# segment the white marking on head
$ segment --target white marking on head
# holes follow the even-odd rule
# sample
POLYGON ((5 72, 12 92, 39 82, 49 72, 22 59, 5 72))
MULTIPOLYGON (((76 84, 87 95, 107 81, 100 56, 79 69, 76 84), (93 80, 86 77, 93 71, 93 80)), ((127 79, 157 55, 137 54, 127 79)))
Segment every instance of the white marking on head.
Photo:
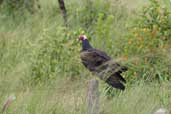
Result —
POLYGON ((86 35, 80 35, 79 40, 83 40, 87 39, 86 35))

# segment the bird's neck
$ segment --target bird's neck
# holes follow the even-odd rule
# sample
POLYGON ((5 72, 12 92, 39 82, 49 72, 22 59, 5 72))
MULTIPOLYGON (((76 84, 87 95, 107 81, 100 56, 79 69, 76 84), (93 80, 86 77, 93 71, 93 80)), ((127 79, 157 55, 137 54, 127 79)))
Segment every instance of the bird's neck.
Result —
POLYGON ((82 41, 82 50, 85 50, 93 48, 92 47, 87 39, 86 39, 82 41))

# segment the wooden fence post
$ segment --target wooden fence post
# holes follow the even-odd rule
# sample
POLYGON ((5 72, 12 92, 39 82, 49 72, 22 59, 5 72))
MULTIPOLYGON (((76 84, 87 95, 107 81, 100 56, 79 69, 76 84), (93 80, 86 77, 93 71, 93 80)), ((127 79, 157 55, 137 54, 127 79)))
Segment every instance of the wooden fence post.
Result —
POLYGON ((99 84, 98 80, 94 79, 93 79, 89 81, 88 90, 87 103, 88 101, 88 114, 99 114, 99 92, 98 88, 99 84))
POLYGON ((67 27, 67 10, 66 9, 64 0, 58 0, 59 6, 63 16, 65 26, 67 27))

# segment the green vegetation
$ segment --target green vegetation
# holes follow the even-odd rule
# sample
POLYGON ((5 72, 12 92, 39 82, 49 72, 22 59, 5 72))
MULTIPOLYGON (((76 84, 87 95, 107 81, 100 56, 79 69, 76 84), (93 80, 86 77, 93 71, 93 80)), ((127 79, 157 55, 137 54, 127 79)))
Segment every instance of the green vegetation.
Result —
POLYGON ((13 93, 17 97, 12 103, 7 110, 7 114, 17 113, 40 114, 86 114, 86 98, 87 84, 88 80, 92 78, 92 74, 84 68, 79 57, 80 44, 76 40, 79 34, 85 33, 90 38, 92 45, 105 51, 117 61, 128 66, 130 70, 123 74, 127 81, 126 91, 122 92, 114 90, 114 97, 110 97, 106 96, 104 90, 106 86, 105 82, 100 81, 100 114, 152 114, 157 109, 161 107, 170 108, 171 96, 170 92, 171 60, 171 38, 170 1, 166 0, 159 2, 152 0, 148 2, 141 0, 135 5, 135 0, 130 0, 123 2, 119 0, 95 0, 91 2, 87 0, 80 1, 76 0, 66 1, 66 7, 68 11, 68 27, 64 26, 60 10, 58 6, 57 0, 40 0, 40 4, 41 8, 36 10, 33 14, 26 10, 13 10, 7 5, 8 1, 0 5, 0 92, 0 109, 2 109, 4 100, 13 93))

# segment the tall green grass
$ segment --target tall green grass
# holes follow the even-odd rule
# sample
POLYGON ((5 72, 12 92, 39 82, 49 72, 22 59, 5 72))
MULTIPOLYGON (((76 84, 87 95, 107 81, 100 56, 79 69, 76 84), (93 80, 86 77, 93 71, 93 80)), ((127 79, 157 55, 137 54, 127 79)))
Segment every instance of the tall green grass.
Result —
MULTIPOLYGON (((69 81, 58 79, 58 80, 52 89, 52 87, 35 88, 29 89, 29 88, 24 91, 15 91, 16 98, 9 107, 7 111, 9 114, 14 113, 27 113, 32 114, 37 113, 48 114, 46 113, 65 114, 86 114, 87 112, 86 94, 87 88, 86 89, 87 84, 84 82, 74 82, 74 83, 69 81), (65 84, 67 83, 68 85, 65 84)), ((153 84, 147 85, 143 83, 139 83, 141 84, 136 84, 132 87, 121 93, 116 94, 115 97, 109 98, 103 94, 102 90, 100 88, 100 113, 105 114, 110 114, 114 113, 123 114, 140 114, 149 113, 149 114, 153 113, 157 110, 162 107, 169 109, 170 97, 170 91, 168 91, 168 88, 170 88, 170 84, 162 84, 162 85, 151 83, 153 84)), ((14 94, 8 91, 4 91, 4 94, 1 94, 1 102, 2 100, 2 103, 7 96, 8 95, 14 94)))
MULTIPOLYGON (((133 1, 127 1, 123 3, 119 1, 110 1, 96 0, 89 4, 88 0, 82 1, 71 0, 70 2, 66 1, 66 6, 68 10, 68 27, 64 26, 62 17, 56 0, 49 1, 41 0, 40 3, 42 7, 39 12, 32 15, 27 12, 22 15, 19 13, 12 15, 7 14, 7 9, 1 9, 0 16, 0 97, 0 109, 2 109, 4 100, 13 93, 16 97, 16 100, 14 100, 7 110, 7 114, 15 113, 42 114, 52 113, 55 114, 83 114, 87 113, 86 94, 88 80, 92 78, 92 74, 87 71, 81 63, 79 56, 79 52, 81 49, 81 45, 76 40, 79 34, 84 33, 90 38, 92 45, 105 51, 117 61, 121 62, 129 66, 129 71, 124 75, 128 81, 126 91, 122 92, 114 91, 114 97, 106 96, 104 89, 107 85, 105 83, 100 81, 100 114, 110 114, 114 113, 121 114, 137 114, 152 113, 157 109, 161 107, 169 108, 170 104, 170 93, 169 89, 170 85, 167 78, 165 80, 159 79, 160 83, 156 79, 155 81, 151 80, 147 82, 141 77, 144 76, 151 78, 157 70, 160 77, 169 77, 170 59, 169 51, 164 49, 158 51, 154 54, 154 58, 150 56, 149 58, 152 62, 149 64, 144 64, 144 50, 135 53, 134 49, 138 49, 137 45, 130 45, 128 41, 132 33, 127 27, 137 23, 132 19, 139 17, 135 10, 139 9, 140 11, 142 4, 146 4, 148 3, 142 0, 139 4, 133 4, 133 1), (154 65, 156 69, 154 73, 153 71, 154 65)), ((147 41, 151 41, 147 37, 147 41)))

